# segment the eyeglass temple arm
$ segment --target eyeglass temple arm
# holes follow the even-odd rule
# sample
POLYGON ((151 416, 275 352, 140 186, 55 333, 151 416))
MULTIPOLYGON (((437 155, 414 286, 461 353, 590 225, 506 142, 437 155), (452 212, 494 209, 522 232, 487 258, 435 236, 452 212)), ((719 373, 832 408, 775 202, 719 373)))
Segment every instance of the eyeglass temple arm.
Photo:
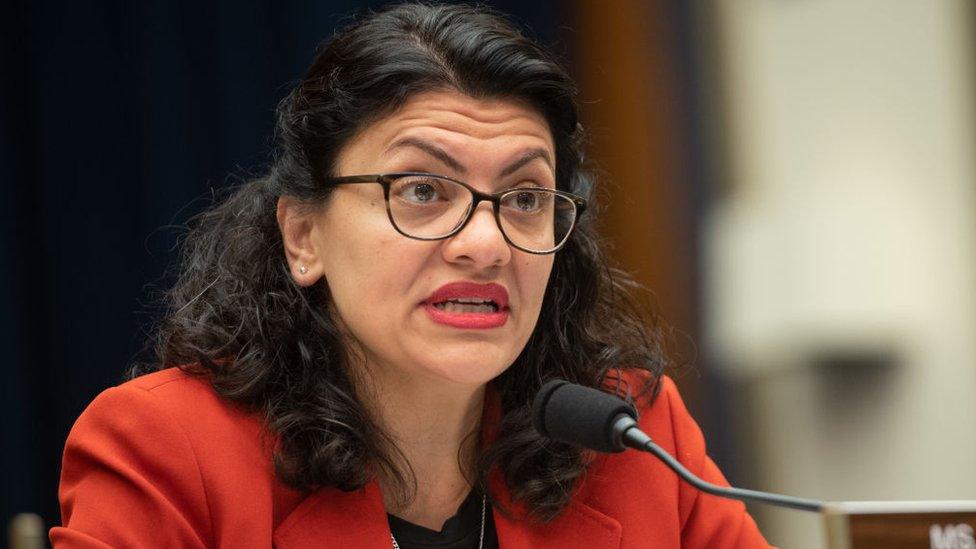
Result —
POLYGON ((353 176, 349 176, 331 177, 326 179, 326 183, 331 184, 344 184, 367 183, 383 183, 385 179, 381 176, 373 175, 357 175, 353 176))

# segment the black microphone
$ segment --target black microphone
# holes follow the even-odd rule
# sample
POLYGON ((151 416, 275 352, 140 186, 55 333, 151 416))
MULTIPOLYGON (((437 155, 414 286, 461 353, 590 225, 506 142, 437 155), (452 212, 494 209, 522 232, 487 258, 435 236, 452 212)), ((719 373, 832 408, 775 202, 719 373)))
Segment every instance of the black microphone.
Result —
POLYGON ((547 438, 601 452, 622 452, 628 447, 652 453, 687 482, 701 491, 723 497, 747 501, 754 501, 806 511, 821 512, 824 506, 822 501, 794 497, 752 490, 718 486, 700 479, 659 446, 638 427, 636 410, 621 399, 596 389, 574 384, 564 380, 550 380, 538 391, 533 404, 533 422, 537 431, 547 438))

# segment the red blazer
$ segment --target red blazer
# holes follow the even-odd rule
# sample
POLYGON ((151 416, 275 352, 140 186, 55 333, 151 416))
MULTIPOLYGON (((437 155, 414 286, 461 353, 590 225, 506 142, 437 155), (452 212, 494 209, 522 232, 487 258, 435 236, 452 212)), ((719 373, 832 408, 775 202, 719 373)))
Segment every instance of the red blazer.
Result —
MULTIPOLYGON (((247 414, 217 396, 206 381, 189 376, 175 368, 138 378, 101 394, 78 419, 67 440, 59 492, 63 523, 49 532, 54 547, 274 547, 285 548, 323 547, 388 549, 392 544, 381 493, 376 481, 353 493, 326 487, 306 496, 279 483, 270 458, 273 440, 258 415, 247 414)), ((494 519, 501 548, 554 547, 609 548, 751 548, 768 546, 742 503, 703 494, 683 483, 654 457, 635 452, 599 456, 589 469, 576 496, 561 515, 548 524, 510 519, 496 511, 494 519)), ((672 381, 664 378, 661 395, 641 414, 641 426, 654 440, 702 478, 720 484, 727 482, 706 454, 702 434, 684 406, 672 381)), ((496 478, 491 486, 503 501, 510 501, 505 484, 496 478)))

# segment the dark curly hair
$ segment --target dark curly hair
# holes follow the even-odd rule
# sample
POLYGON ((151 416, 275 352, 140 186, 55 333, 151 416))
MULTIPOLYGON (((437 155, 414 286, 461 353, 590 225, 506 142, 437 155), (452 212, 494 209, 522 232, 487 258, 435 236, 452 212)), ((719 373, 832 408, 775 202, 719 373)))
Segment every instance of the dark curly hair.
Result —
MULTIPOLYGON (((278 107, 276 155, 268 175, 234 188, 227 197, 196 218, 184 240, 178 281, 166 295, 166 312, 154 339, 159 362, 134 367, 132 376, 175 365, 207 378, 222 397, 262 414, 278 441, 275 454, 277 475, 289 485, 308 490, 329 486, 352 491, 369 482, 379 466, 408 495, 413 477, 395 445, 357 399, 346 365, 347 354, 339 329, 328 312, 329 296, 326 282, 305 289, 296 285, 288 271, 276 216, 277 198, 286 195, 313 205, 327 200, 332 189, 326 184, 341 148, 359 130, 398 108, 411 95, 434 89, 450 89, 477 98, 513 98, 527 102, 545 116, 555 142, 557 187, 593 199, 593 180, 582 169, 583 130, 579 123, 574 83, 553 56, 499 15, 479 6, 400 4, 370 15, 344 29, 324 44, 306 75, 278 107)), ((655 396, 665 360, 653 316, 633 298, 633 280, 607 264, 590 207, 565 248, 557 253, 538 322, 519 358, 492 383, 500 398, 502 417, 494 442, 481 450, 474 484, 486 490, 488 472, 497 467, 515 497, 539 520, 552 520, 565 506, 588 461, 585 451, 541 438, 532 427, 529 406, 541 383, 555 377, 628 395, 655 396)))

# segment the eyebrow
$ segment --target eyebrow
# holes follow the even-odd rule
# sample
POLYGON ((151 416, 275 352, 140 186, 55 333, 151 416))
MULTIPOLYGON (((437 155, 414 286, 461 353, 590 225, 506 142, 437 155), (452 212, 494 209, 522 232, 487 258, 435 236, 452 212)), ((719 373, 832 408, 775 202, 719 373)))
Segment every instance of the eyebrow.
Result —
POLYGON ((552 162, 550 154, 545 149, 539 148, 534 148, 526 152, 503 170, 500 174, 502 177, 510 175, 536 159, 542 159, 551 170, 552 168, 552 162))
POLYGON ((419 149, 434 157, 455 171, 461 174, 466 174, 468 170, 455 159, 442 149, 431 143, 415 137, 405 137, 396 141, 387 147, 387 151, 397 148, 404 147, 414 147, 419 149))
MULTIPOLYGON (((463 175, 467 174, 467 169, 457 160, 445 151, 430 142, 414 137, 406 137, 397 140, 388 147, 387 151, 401 147, 413 147, 419 149, 440 161, 453 170, 463 175)), ((537 159, 542 159, 552 171, 553 165, 551 156, 545 148, 533 148, 524 153, 500 172, 501 177, 511 175, 526 165, 537 159)))

